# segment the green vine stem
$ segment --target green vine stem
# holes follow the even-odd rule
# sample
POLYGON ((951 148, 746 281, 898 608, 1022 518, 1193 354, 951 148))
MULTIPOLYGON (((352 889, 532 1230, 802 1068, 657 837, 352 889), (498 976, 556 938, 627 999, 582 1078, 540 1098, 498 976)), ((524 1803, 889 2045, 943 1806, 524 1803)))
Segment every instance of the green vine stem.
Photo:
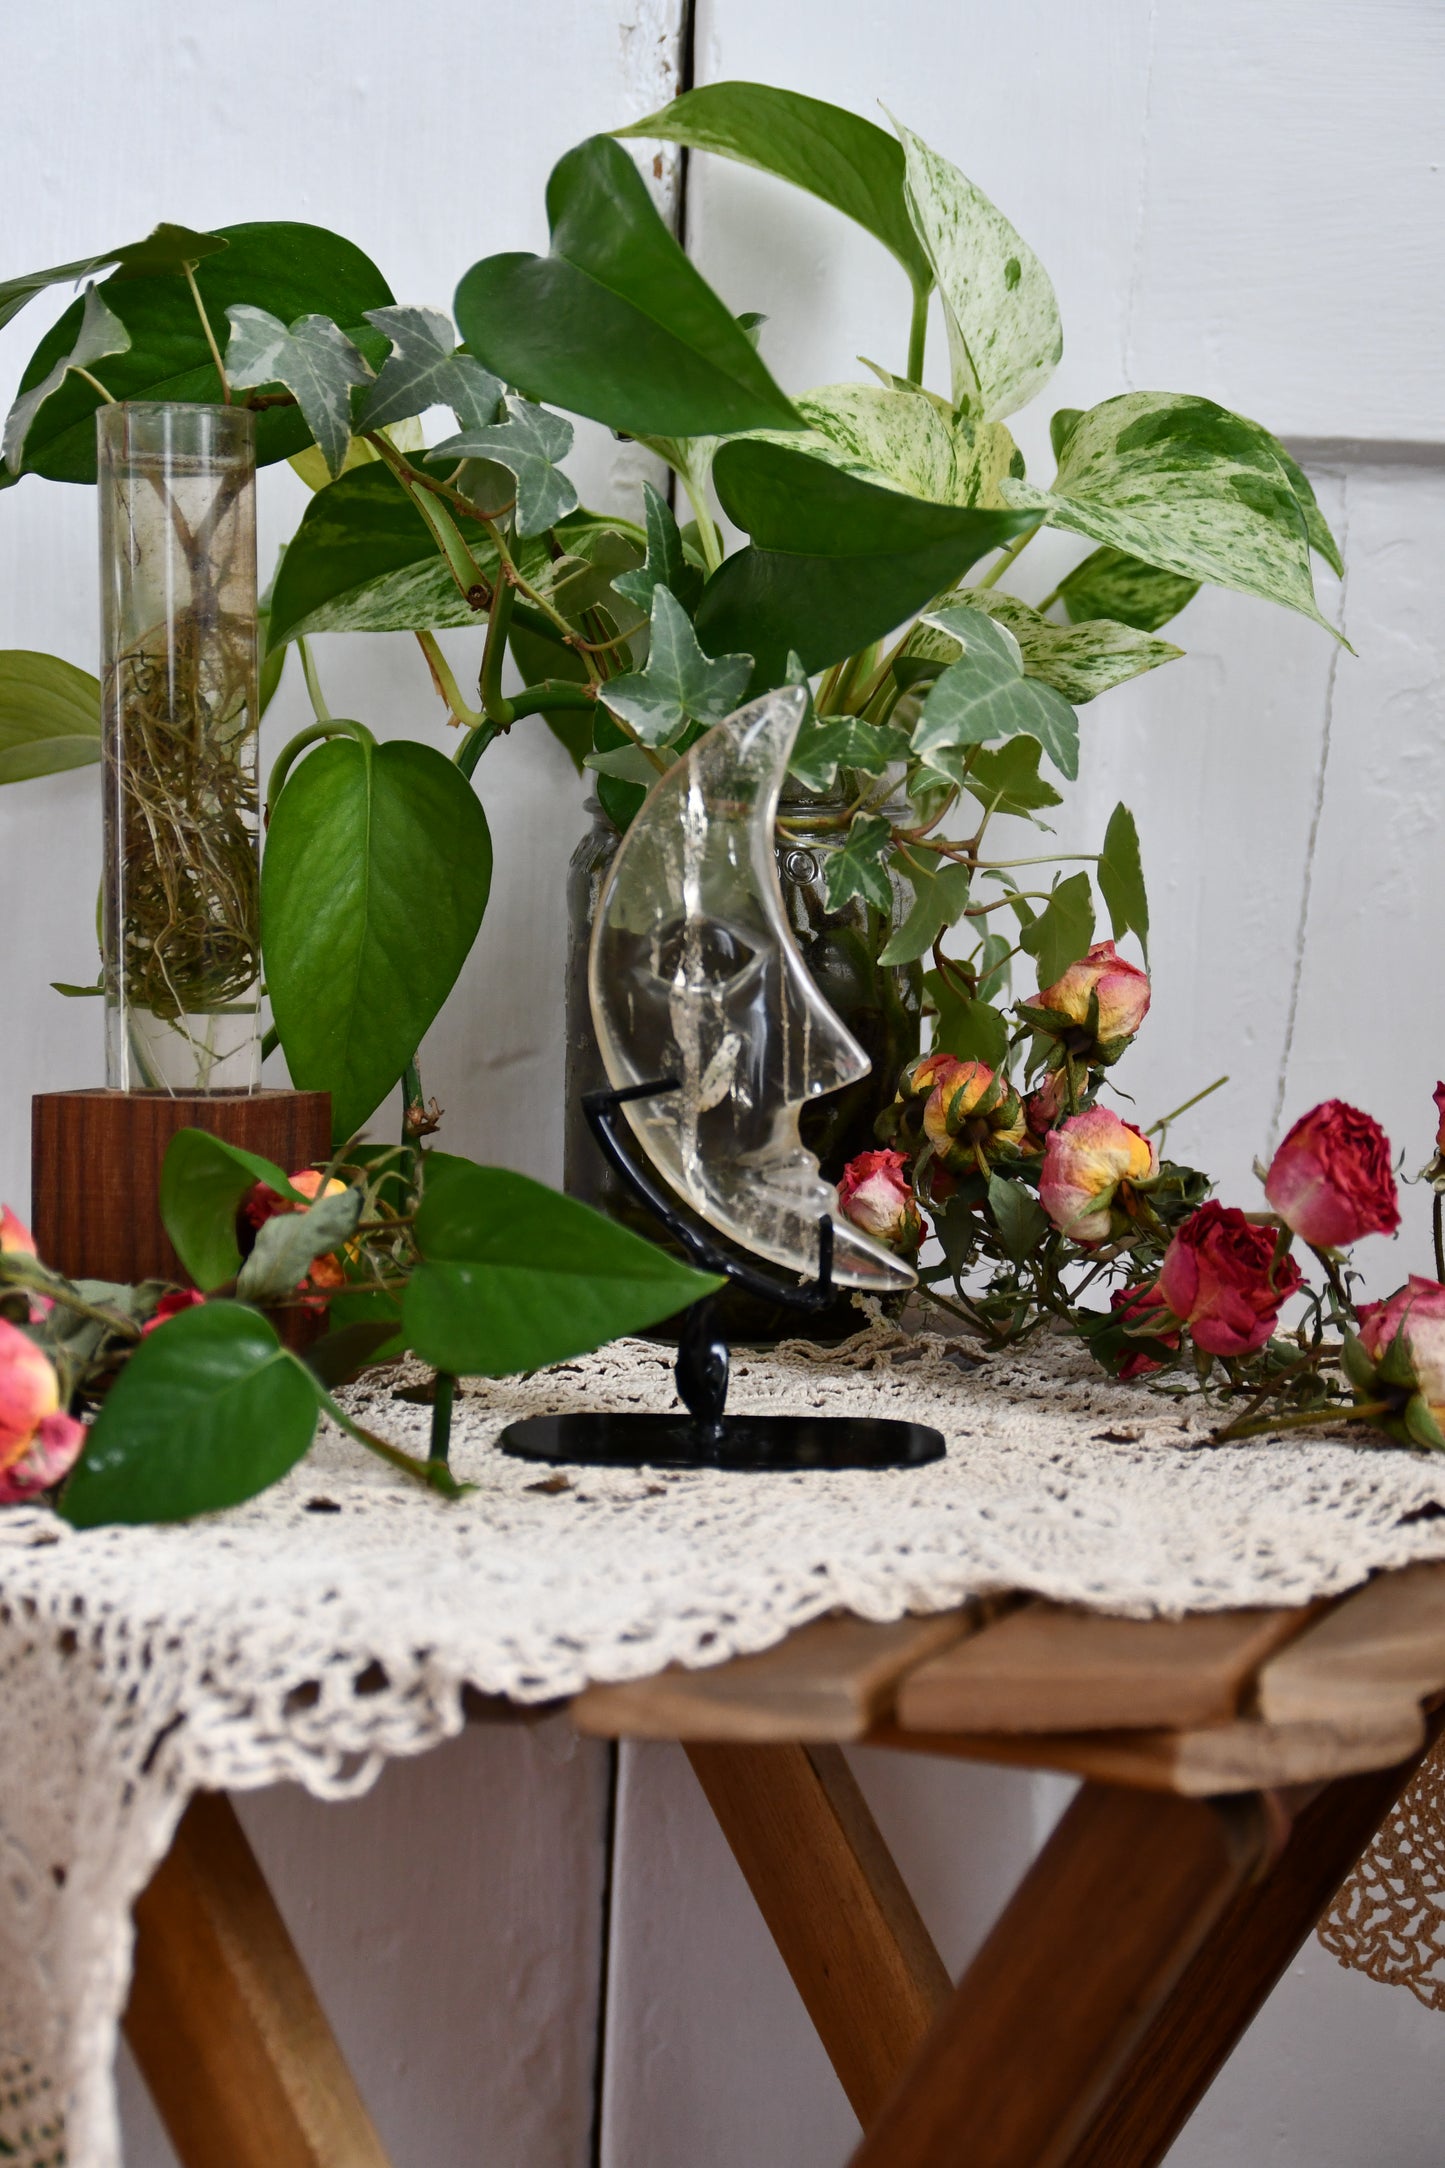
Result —
POLYGON ((429 1453, 429 1462, 448 1466, 453 1411, 457 1380, 454 1375, 439 1370, 435 1375, 433 1409, 429 1453))
POLYGON ((932 287, 914 286, 908 349, 907 375, 911 383, 921 386, 922 381, 932 287))
POLYGON ((223 403, 228 406, 232 403, 232 389, 227 376, 219 347, 195 277, 194 263, 187 262, 184 266, 185 276, 221 386, 223 403))
POLYGON ((1044 522, 1040 519, 1017 538, 990 569, 974 584, 978 590, 991 589, 1005 573, 1009 570, 1043 526, 1044 522))
POLYGON ((282 750, 272 767, 266 799, 265 816, 268 826, 287 776, 296 759, 313 744, 332 737, 349 736, 367 748, 374 747, 376 740, 366 726, 352 719, 328 718, 314 723, 295 735, 282 750))
POLYGON ((501 679, 516 591, 512 578, 499 579, 488 621, 479 679, 479 695, 483 715, 505 728, 513 718, 513 709, 502 693, 501 679))
POLYGON ((450 1499, 456 1499, 465 1495, 466 1487, 456 1481, 445 1461, 430 1459, 422 1461, 356 1422, 319 1384, 313 1373, 306 1371, 306 1375, 323 1409, 349 1436, 408 1477, 450 1499))
POLYGON ((307 693, 317 720, 322 723, 331 720, 330 710, 325 698, 307 639, 303 636, 299 636, 296 643, 301 662, 307 693))
POLYGON ((454 675, 434 634, 428 630, 417 630, 415 635, 425 657, 432 680, 453 721, 461 727, 473 728, 483 720, 482 712, 472 708, 462 697, 454 675))

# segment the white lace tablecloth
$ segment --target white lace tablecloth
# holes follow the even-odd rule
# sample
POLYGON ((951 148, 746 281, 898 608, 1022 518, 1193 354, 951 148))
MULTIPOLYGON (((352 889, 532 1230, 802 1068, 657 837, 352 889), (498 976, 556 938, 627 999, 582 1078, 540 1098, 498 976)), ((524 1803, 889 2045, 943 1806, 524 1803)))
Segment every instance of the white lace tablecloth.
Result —
MULTIPOLYGON (((533 1703, 677 1662, 702 1665, 761 1648, 836 1605, 882 1621, 1012 1587, 1137 1615, 1306 1600, 1349 1588, 1374 1569, 1445 1556, 1445 1459, 1300 1433, 1221 1449, 1207 1445, 1208 1410, 1106 1381, 1069 1342, 976 1364, 966 1344, 873 1329, 840 1351, 736 1356, 731 1406, 912 1416, 946 1430, 947 1459, 912 1472, 789 1475, 576 1471, 568 1481, 497 1451, 494 1433, 511 1416, 567 1407, 660 1408, 673 1404, 668 1351, 634 1342, 524 1380, 469 1386, 458 1400, 452 1465, 478 1488, 458 1505, 434 1499, 331 1431, 284 1483, 250 1505, 180 1527, 73 1532, 38 1510, 0 1517, 0 1641, 6 1725, 0 1787, 0 2154, 27 2168, 113 2168, 119 2157, 110 2066, 132 1952, 129 1907, 161 1858, 190 1792, 294 1779, 331 1798, 364 1789, 388 1756, 418 1752, 461 1728, 464 1685, 533 1703)), ((389 1372, 347 1396, 363 1421, 424 1452, 430 1410, 392 1395, 407 1373, 389 1372)))

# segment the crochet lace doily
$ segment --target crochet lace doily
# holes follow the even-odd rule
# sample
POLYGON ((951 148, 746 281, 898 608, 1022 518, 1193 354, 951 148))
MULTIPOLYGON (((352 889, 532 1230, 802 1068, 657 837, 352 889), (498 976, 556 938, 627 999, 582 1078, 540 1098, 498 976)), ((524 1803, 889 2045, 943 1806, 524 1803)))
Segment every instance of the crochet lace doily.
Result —
MULTIPOLYGON (((1105 1381, 1070 1342, 977 1363, 968 1344, 872 1328, 841 1350, 735 1356, 732 1406, 914 1417, 946 1431, 947 1458, 911 1472, 765 1475, 552 1470, 501 1455, 495 1433, 512 1416, 568 1408, 663 1408, 673 1404, 668 1350, 633 1341, 527 1379, 470 1385, 458 1398, 452 1465, 476 1490, 452 1505, 418 1489, 332 1430, 284 1482, 250 1505, 177 1527, 70 1531, 39 1509, 0 1515, 0 1643, 6 1727, 0 1802, 0 2156, 25 2168, 114 2168, 119 2156, 110 2066, 131 1956, 130 1906, 162 1856, 190 1792, 295 1779, 320 1796, 343 1797, 368 1785, 387 1756, 418 1752, 461 1728, 465 1686, 534 1703, 678 1662, 697 1666, 761 1648, 836 1605, 877 1620, 952 1606, 971 1594, 1017 1588, 1138 1616, 1256 1604, 1296 1604, 1355 1585, 1372 1569, 1445 1556, 1445 1460, 1319 1435, 1210 1447, 1209 1409, 1105 1381)), ((423 1452, 431 1411, 395 1393, 421 1374, 391 1370, 351 1390, 360 1419, 423 1452)))

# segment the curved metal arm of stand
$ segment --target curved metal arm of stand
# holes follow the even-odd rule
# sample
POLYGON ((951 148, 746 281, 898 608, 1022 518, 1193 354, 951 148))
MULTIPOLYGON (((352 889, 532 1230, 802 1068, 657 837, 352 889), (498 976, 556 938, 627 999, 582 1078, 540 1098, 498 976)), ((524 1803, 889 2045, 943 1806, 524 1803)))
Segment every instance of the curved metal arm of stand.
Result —
POLYGON ((832 1272, 834 1233, 832 1219, 825 1214, 819 1221, 819 1270, 817 1280, 800 1286, 746 1266, 728 1255, 682 1209, 674 1197, 624 1143, 618 1119, 623 1104, 681 1090, 679 1079, 665 1078, 655 1082, 585 1094, 582 1100, 584 1114, 604 1156, 636 1195, 686 1249, 696 1265, 723 1275, 755 1296, 804 1311, 820 1310, 835 1294, 832 1272))

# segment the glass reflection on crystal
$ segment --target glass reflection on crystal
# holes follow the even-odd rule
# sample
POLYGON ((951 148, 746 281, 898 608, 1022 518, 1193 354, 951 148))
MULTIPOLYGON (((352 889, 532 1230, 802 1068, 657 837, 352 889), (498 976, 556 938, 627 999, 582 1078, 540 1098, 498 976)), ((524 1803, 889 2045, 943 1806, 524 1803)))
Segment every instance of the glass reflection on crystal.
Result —
POLYGON ((868 1058, 819 993, 797 951, 785 916, 774 857, 774 819, 788 759, 806 704, 802 690, 787 687, 754 702, 708 732, 657 784, 624 837, 597 914, 589 959, 589 994, 603 1062, 614 1089, 674 1075, 681 1091, 626 1105, 626 1115, 648 1159, 706 1223, 771 1262, 811 1277, 817 1273, 819 1220, 830 1215, 835 1227, 834 1278, 842 1285, 882 1293, 912 1286, 915 1274, 900 1260, 837 1214, 837 1195, 798 1136, 798 1112, 804 1101, 856 1081, 868 1073, 868 1058))

